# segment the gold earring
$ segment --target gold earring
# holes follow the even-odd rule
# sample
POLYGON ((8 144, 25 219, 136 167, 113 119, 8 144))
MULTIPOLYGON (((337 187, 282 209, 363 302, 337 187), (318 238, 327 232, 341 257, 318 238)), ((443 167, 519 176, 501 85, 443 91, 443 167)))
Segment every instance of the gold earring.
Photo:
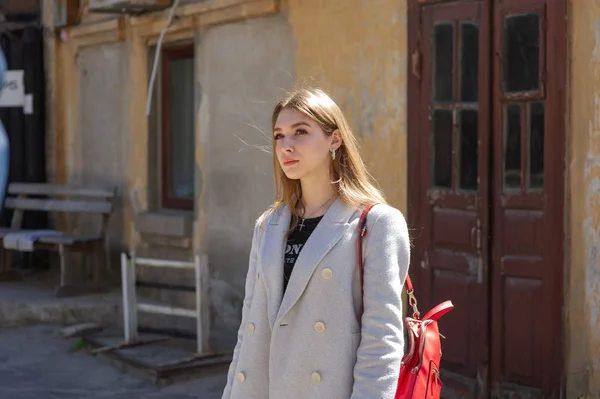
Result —
POLYGON ((335 156, 336 156, 335 152, 335 148, 332 148, 331 153, 332 151, 332 160, 335 160, 335 156))

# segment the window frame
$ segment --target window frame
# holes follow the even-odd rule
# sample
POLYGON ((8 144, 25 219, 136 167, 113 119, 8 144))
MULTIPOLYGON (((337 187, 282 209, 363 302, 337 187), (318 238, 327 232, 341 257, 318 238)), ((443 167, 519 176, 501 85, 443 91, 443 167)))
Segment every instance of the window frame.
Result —
POLYGON ((189 210, 194 210, 194 198, 188 198, 178 197, 171 195, 172 191, 171 166, 171 133, 169 105, 170 104, 169 81, 169 66, 172 61, 190 58, 194 60, 194 43, 181 44, 165 47, 161 49, 160 100, 160 140, 161 147, 160 152, 161 173, 160 184, 161 207, 170 209, 189 210))

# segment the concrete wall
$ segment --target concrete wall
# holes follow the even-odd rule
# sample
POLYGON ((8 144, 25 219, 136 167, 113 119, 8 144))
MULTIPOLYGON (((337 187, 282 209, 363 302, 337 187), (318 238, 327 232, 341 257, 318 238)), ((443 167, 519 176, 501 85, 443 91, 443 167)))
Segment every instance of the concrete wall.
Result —
POLYGON ((569 44, 570 58, 568 113, 569 118, 568 135, 570 141, 568 198, 570 202, 570 234, 569 238, 570 258, 567 264, 568 273, 567 300, 565 304, 567 337, 566 344, 567 398, 594 398, 600 396, 600 119, 600 0, 587 1, 569 0, 569 44))
POLYGON ((228 24, 210 29, 200 35, 199 57, 201 64, 201 108, 200 124, 201 145, 205 148, 204 171, 206 197, 203 206, 206 210, 207 249, 212 269, 211 299, 213 308, 215 330, 228 330, 232 339, 239 324, 241 304, 253 228, 256 219, 273 201, 272 157, 270 151, 270 115, 277 99, 292 87, 294 72, 294 47, 290 29, 283 15, 253 19, 235 24, 228 24))
MULTIPOLYGON (((120 89, 125 86, 127 69, 127 47, 122 43, 115 43, 83 48, 80 53, 77 62, 80 86, 79 121, 79 133, 77 143, 80 147, 77 152, 81 156, 70 170, 69 183, 91 186, 114 187, 118 189, 118 197, 115 212, 111 217, 107 232, 108 244, 113 254, 113 263, 118 263, 118 252, 122 249, 123 237, 122 202, 124 190, 125 178, 123 173, 126 169, 130 143, 127 127, 127 93, 120 89)), ((98 227, 98 219, 92 221, 93 225, 79 223, 78 228, 85 230, 98 227)), ((85 217, 83 221, 90 221, 90 217, 85 217)))
MULTIPOLYGON (((270 115, 277 99, 291 89, 295 73, 292 34, 285 16, 279 14, 204 28, 186 34, 187 39, 196 43, 197 166, 196 170, 197 202, 195 212, 171 212, 155 208, 151 183, 158 167, 154 157, 148 152, 152 120, 148 122, 145 113, 146 88, 149 72, 148 48, 134 30, 124 41, 75 47, 77 83, 67 90, 66 103, 72 103, 70 111, 76 117, 69 122, 78 129, 67 140, 66 181, 77 184, 115 184, 120 187, 119 203, 109 231, 111 252, 116 253, 124 249, 135 249, 138 255, 174 259, 189 259, 196 250, 208 252, 211 274, 210 292, 213 335, 229 346, 234 340, 239 321, 245 274, 254 223, 257 217, 273 200, 272 161, 270 150, 270 115), (195 222, 194 228, 186 228, 181 221, 195 222)), ((187 271, 141 269, 138 275, 145 280, 188 285, 192 277, 187 271)), ((155 299, 181 306, 195 306, 193 294, 147 291, 142 293, 155 299)), ((161 317, 159 322, 153 322, 151 317, 140 315, 141 324, 193 330, 196 325, 188 319, 161 317)), ((117 274, 119 263, 115 257, 112 271, 117 274)), ((168 37, 164 43, 181 39, 168 37)), ((58 43, 64 47, 71 43, 58 43)))

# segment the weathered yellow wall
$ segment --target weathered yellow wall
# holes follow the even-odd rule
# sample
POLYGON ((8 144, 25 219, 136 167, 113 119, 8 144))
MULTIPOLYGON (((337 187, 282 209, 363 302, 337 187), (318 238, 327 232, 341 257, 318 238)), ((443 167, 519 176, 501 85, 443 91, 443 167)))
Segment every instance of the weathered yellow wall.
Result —
MULTIPOLYGON (((146 155, 148 126, 145 111, 148 75, 147 66, 147 46, 156 42, 167 21, 169 10, 145 14, 138 17, 116 14, 89 13, 89 0, 82 0, 80 4, 80 24, 62 28, 68 38, 63 42, 58 31, 46 37, 45 44, 51 56, 46 60, 49 85, 49 112, 52 116, 48 121, 47 128, 50 140, 49 149, 52 153, 48 161, 51 180, 61 183, 74 183, 81 170, 81 156, 79 132, 79 94, 81 82, 77 78, 79 52, 84 48, 123 41, 129 50, 127 87, 122 90, 124 94, 130 97, 127 122, 132 144, 129 168, 122 174, 128 188, 124 190, 123 203, 123 247, 132 249, 140 240, 133 223, 133 214, 148 209, 148 160, 146 155)), ((197 32, 222 24, 239 22, 251 18, 274 14, 278 11, 278 0, 197 0, 184 2, 177 8, 176 17, 164 38, 163 44, 185 39, 192 40, 197 32)), ((200 209, 194 225, 193 250, 198 251, 204 247, 205 225, 204 209, 200 209)), ((50 31, 54 30, 52 15, 52 3, 44 1, 42 5, 44 24, 50 31)), ((203 149, 199 146, 196 153, 198 164, 203 165, 203 149)), ((196 202, 203 204, 205 199, 199 197, 196 202)))
POLYGON ((566 362, 567 376, 567 398, 600 397, 600 0, 569 0, 569 50, 570 54, 569 89, 569 118, 568 135, 570 142, 569 180, 567 200, 570 205, 570 235, 569 240, 570 256, 566 302, 567 318, 566 362))
POLYGON ((406 107, 407 13, 406 0, 347 0, 341 1, 319 0, 287 0, 282 4, 292 26, 296 49, 296 82, 320 86, 329 93, 342 108, 356 134, 362 138, 362 154, 372 174, 380 185, 391 204, 406 212, 407 201, 406 192, 406 107))

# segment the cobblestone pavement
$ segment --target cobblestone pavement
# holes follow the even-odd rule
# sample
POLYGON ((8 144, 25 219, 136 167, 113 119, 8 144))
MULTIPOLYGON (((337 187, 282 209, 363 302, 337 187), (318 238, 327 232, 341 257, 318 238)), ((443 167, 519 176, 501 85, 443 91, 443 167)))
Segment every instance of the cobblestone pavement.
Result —
POLYGON ((58 327, 45 325, 27 327, 0 329, 0 399, 47 399, 61 398, 70 399, 87 398, 134 399, 189 399, 193 398, 212 399, 219 399, 226 380, 225 374, 207 377, 191 381, 176 383, 163 388, 157 387, 150 382, 121 372, 105 362, 82 351, 72 351, 76 339, 65 339, 57 335, 58 327))

